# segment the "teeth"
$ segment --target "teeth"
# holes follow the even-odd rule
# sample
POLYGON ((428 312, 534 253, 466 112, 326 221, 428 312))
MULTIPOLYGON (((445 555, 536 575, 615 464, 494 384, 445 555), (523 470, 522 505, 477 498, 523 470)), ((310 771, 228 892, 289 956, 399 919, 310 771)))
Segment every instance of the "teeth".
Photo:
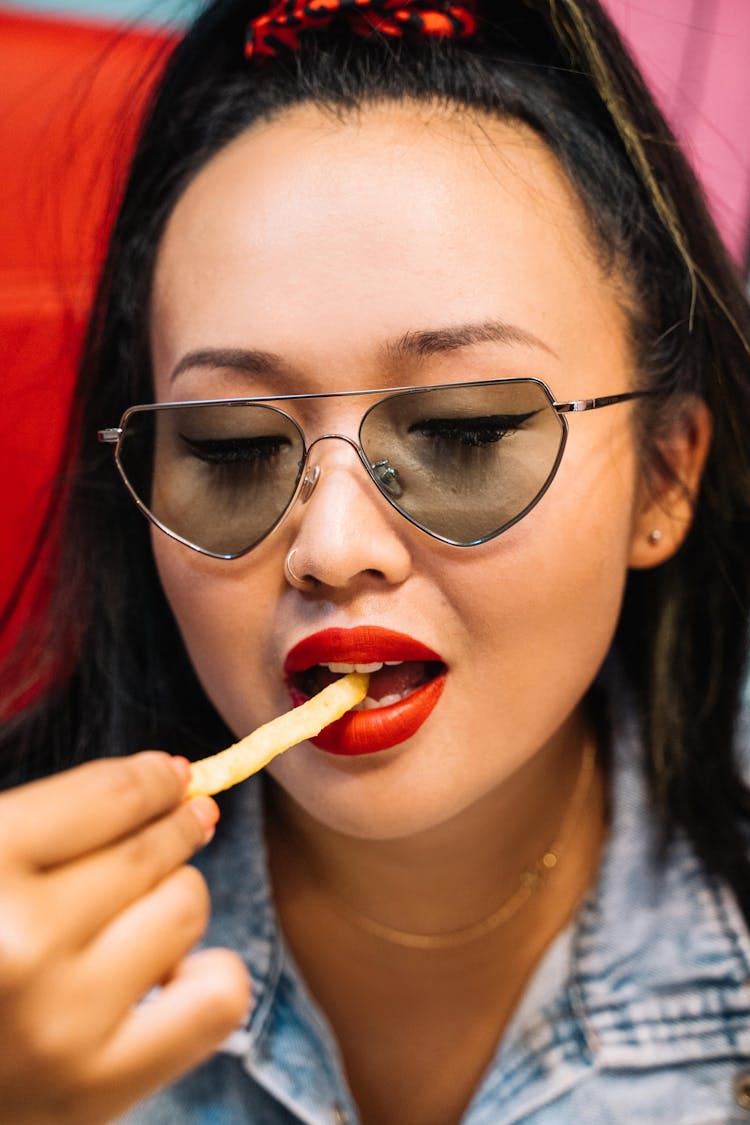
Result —
POLYGON ((405 697, 407 693, 399 694, 397 693, 384 696, 374 704, 375 706, 384 707, 398 702, 405 697))
POLYGON ((355 706, 354 711, 361 711, 378 708, 379 704, 378 702, 373 700, 369 697, 367 697, 355 706))
POLYGON ((374 700, 368 696, 360 703, 352 710, 364 710, 375 709, 385 707, 398 702, 407 696, 410 692, 406 692, 402 694, 393 694, 387 695, 378 700, 374 700))
POLYGON ((383 667, 383 662, 374 662, 370 663, 355 664, 341 663, 333 663, 323 664, 322 666, 328 668, 329 671, 336 674, 348 674, 354 672, 368 674, 373 673, 379 670, 383 667))

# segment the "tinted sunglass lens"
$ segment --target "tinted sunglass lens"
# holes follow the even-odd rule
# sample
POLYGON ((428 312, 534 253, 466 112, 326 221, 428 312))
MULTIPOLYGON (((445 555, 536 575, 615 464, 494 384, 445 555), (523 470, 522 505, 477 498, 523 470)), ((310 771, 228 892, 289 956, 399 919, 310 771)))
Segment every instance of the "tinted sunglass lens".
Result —
POLYGON ((302 436, 292 419, 279 410, 262 404, 207 405, 162 407, 130 413, 120 441, 118 464, 129 486, 148 513, 167 531, 212 554, 230 556, 241 554, 259 542, 281 518, 295 492, 301 471, 304 447, 302 436))
POLYGON ((543 493, 557 468, 564 443, 565 428, 542 385, 533 380, 511 380, 493 384, 458 386, 397 394, 376 404, 365 416, 359 436, 374 480, 395 506, 421 527, 449 541, 464 545, 486 540, 506 528, 532 507, 543 493))

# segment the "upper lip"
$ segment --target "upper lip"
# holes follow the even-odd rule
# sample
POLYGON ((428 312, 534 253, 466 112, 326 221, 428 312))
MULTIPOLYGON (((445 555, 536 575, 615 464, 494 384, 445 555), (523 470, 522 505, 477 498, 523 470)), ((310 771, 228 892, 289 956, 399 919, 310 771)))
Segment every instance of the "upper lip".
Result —
POLYGON ((370 625, 350 628, 328 628, 304 638, 290 649, 284 661, 284 670, 286 677, 305 670, 316 664, 341 663, 364 664, 382 661, 433 661, 443 663, 442 657, 432 649, 409 635, 378 626, 370 625))

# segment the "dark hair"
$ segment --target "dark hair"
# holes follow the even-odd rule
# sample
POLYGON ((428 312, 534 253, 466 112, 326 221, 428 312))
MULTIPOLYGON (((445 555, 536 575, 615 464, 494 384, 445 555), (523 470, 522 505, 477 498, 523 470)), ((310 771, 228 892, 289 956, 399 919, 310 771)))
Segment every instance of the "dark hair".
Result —
POLYGON ((731 881, 747 913, 750 896, 743 835, 750 804, 735 755, 736 726, 748 638, 750 493, 750 314, 738 276, 721 243, 692 174, 607 16, 594 0, 485 0, 479 3, 480 33, 469 42, 353 37, 341 23, 303 36, 299 52, 248 62, 242 53, 248 19, 263 9, 255 0, 220 0, 208 8, 173 52, 141 134, 91 322, 75 408, 80 452, 69 463, 65 524, 52 602, 34 634, 37 654, 48 644, 67 665, 65 674, 5 726, 7 777, 16 780, 96 755, 125 753, 150 744, 181 752, 214 747, 228 734, 198 686, 158 582, 148 543, 148 530, 113 472, 108 449, 96 446, 95 430, 116 421, 126 406, 151 399, 147 315, 154 258, 166 221, 187 183, 214 154, 251 124, 298 102, 313 101, 339 115, 375 100, 408 98, 520 120, 536 132, 556 155, 581 197, 602 262, 626 281, 635 360, 644 384, 660 392, 638 411, 637 423, 644 464, 661 473, 657 441, 679 394, 703 397, 713 414, 714 438, 688 539, 674 558, 657 569, 630 573, 617 641, 624 668, 641 709, 652 793, 666 835, 684 828, 708 863, 731 881))

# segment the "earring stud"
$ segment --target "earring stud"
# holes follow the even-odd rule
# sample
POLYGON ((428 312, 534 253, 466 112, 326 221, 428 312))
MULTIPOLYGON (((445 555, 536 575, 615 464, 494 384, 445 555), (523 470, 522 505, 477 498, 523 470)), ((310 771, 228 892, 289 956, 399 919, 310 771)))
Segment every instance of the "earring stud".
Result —
POLYGON ((652 545, 657 545, 661 541, 662 537, 662 533, 660 529, 656 528, 649 533, 648 538, 648 542, 652 545))

